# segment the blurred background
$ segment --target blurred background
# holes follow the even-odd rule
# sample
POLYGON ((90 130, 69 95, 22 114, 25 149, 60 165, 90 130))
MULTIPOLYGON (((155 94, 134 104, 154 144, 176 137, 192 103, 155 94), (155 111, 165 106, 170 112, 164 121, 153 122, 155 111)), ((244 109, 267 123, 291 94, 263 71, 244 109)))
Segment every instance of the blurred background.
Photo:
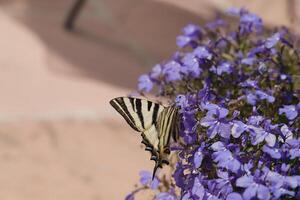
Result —
POLYGON ((138 173, 141 169, 152 170, 153 162, 149 162, 149 154, 141 149, 140 138, 111 107, 108 102, 112 98, 125 95, 135 90, 138 76, 149 71, 153 65, 169 57, 176 50, 175 39, 182 27, 188 23, 204 24, 205 21, 214 19, 217 13, 221 13, 231 6, 242 6, 260 15, 268 26, 285 25, 299 33, 300 2, 296 0, 251 0, 109 0, 86 0, 76 20, 72 31, 65 29, 64 25, 67 17, 76 0, 0 0, 0 28, 1 32, 0 47, 0 193, 0 200, 86 200, 121 199, 133 189, 138 180, 138 173))

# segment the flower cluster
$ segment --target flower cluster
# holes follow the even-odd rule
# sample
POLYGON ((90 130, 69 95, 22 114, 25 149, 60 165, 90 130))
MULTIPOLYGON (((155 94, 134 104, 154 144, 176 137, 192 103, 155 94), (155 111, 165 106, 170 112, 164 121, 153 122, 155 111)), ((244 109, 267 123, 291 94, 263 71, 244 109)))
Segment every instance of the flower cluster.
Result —
MULTIPOLYGON (((177 37, 178 50, 171 59, 156 65, 149 74, 142 75, 139 80, 138 88, 141 93, 152 91, 157 91, 159 96, 169 97, 180 110, 180 135, 181 141, 173 151, 177 154, 177 159, 173 166, 172 178, 167 181, 160 175, 151 183, 149 173, 142 172, 141 179, 142 187, 156 191, 155 200, 199 199, 210 200, 244 200, 259 199, 264 200, 287 199, 300 199, 300 91, 294 80, 299 78, 300 66, 300 54, 297 48, 297 37, 284 28, 277 28, 273 30, 264 30, 262 18, 243 9, 229 9, 227 19, 219 19, 202 26, 191 24, 184 27, 182 34, 177 37)), ((137 190, 126 198, 134 200, 134 195, 137 190)))

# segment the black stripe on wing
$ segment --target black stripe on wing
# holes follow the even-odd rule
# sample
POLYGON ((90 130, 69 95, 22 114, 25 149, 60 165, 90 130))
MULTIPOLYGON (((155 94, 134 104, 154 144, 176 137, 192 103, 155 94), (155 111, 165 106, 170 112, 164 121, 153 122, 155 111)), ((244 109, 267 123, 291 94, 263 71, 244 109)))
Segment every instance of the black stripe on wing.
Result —
POLYGON ((136 127, 135 122, 133 118, 129 112, 125 103, 123 97, 117 97, 119 98, 112 99, 110 102, 110 103, 123 117, 130 126, 135 130, 139 132, 141 131, 136 127))
POLYGON ((142 103, 141 99, 135 99, 136 111, 136 112, 141 123, 143 129, 145 129, 144 116, 143 118, 142 109, 142 103))
POLYGON ((157 122, 159 107, 159 105, 157 104, 155 104, 154 109, 152 115, 152 124, 156 124, 157 122))

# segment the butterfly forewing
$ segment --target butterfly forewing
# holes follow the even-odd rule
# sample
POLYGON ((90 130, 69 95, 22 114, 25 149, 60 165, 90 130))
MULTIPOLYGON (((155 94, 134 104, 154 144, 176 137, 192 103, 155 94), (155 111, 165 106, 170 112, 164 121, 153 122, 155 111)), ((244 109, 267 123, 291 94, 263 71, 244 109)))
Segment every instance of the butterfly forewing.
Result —
POLYGON ((143 132, 148 129, 154 124, 156 124, 158 118, 160 113, 164 108, 163 106, 153 102, 147 100, 135 98, 127 97, 117 97, 119 98, 111 99, 110 103, 124 118, 131 127, 135 130, 141 132, 143 132))

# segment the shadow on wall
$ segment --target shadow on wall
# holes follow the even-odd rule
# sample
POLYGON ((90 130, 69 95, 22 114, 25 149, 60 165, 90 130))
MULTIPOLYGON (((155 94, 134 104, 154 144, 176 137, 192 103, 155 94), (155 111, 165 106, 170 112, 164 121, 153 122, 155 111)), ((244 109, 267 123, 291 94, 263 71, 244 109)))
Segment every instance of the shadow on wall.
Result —
MULTIPOLYGON (((17 15, 13 14, 12 16, 36 33, 47 46, 51 52, 67 61, 71 65, 60 67, 54 66, 50 62, 47 67, 53 72, 69 76, 90 78, 130 89, 136 88, 137 77, 141 74, 149 71, 152 65, 169 57, 176 49, 175 40, 177 35, 180 34, 182 27, 188 23, 202 23, 205 21, 204 16, 197 16, 187 11, 171 5, 161 2, 149 0, 106 0, 98 1, 88 0, 81 13, 79 18, 76 23, 76 28, 74 32, 69 32, 63 29, 63 24, 67 13, 74 1, 27 0, 23 2, 25 9, 21 10, 17 10, 17 15)), ((8 1, 1 1, 2 5, 9 4, 8 1)), ((21 0, 13 0, 16 2, 21 0)))

